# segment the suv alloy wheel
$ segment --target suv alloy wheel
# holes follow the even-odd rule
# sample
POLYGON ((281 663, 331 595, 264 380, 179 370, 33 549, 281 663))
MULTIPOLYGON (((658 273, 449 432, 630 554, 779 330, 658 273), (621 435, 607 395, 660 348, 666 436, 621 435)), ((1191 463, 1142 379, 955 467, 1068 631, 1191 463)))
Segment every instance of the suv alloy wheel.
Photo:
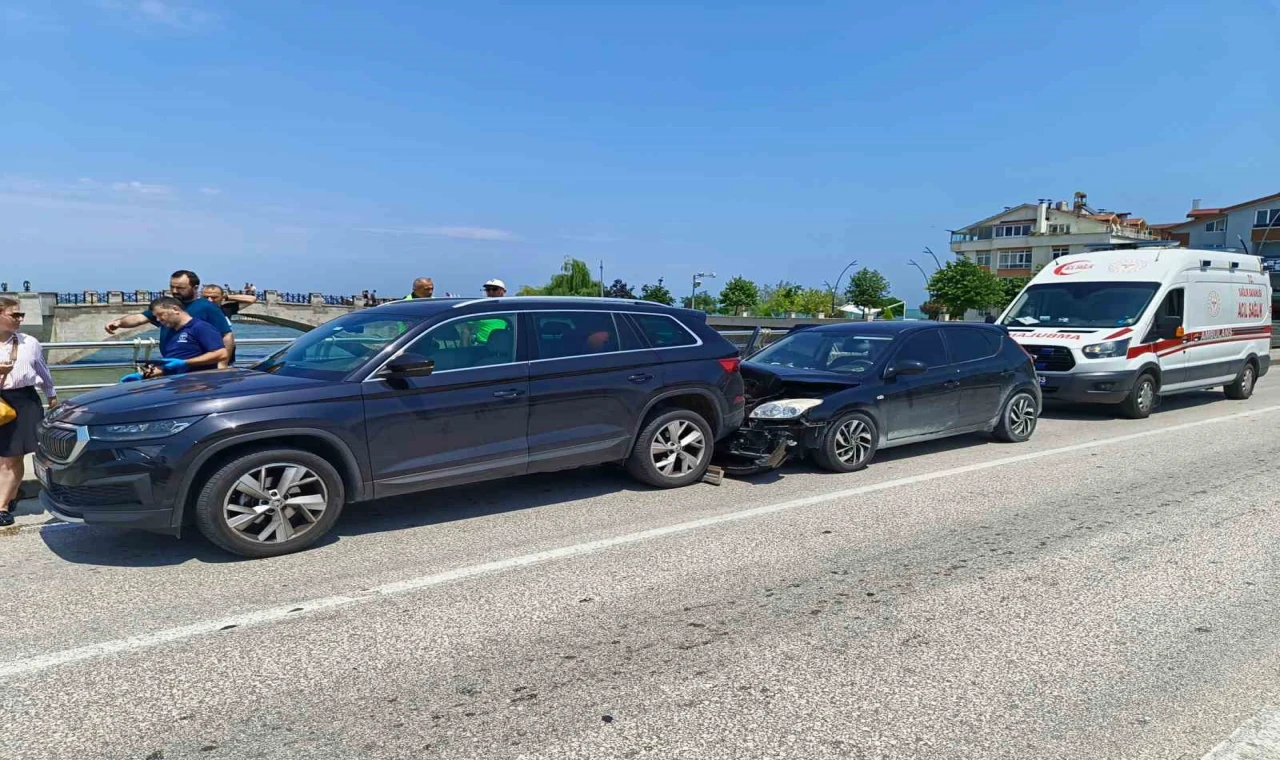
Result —
POLYGON ((278 556, 300 550, 316 542, 331 528, 340 513, 345 497, 342 479, 330 463, 311 452, 294 449, 273 449, 255 451, 235 458, 215 472, 201 490, 194 505, 198 529, 212 542, 227 551, 250 557, 278 556))

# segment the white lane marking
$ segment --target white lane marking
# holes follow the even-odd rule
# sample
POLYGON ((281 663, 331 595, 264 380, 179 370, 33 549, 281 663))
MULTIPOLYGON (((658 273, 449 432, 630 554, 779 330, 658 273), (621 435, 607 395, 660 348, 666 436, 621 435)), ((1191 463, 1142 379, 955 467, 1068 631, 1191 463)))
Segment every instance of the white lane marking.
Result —
POLYGON ((1280 411, 1280 404, 1253 410, 998 459, 811 496, 618 536, 470 566, 382 585, 353 595, 322 598, 212 621, 198 623, 7 662, 0 662, 0 678, 30 673, 77 661, 156 646, 225 629, 272 622, 326 609, 366 602, 383 597, 411 592, 438 585, 549 561, 591 554, 616 547, 837 500, 1025 462, 1134 441, 1165 434, 1280 411))
POLYGON ((133 650, 152 647, 178 640, 234 628, 263 623, 353 603, 358 599, 351 597, 338 596, 311 600, 289 606, 260 610, 218 620, 201 622, 185 626, 118 639, 14 661, 0 665, 0 678, 37 671, 76 661, 133 650))
POLYGON ((1205 755, 1201 760, 1273 760, 1280 757, 1280 708, 1266 707, 1232 733, 1230 737, 1205 755))

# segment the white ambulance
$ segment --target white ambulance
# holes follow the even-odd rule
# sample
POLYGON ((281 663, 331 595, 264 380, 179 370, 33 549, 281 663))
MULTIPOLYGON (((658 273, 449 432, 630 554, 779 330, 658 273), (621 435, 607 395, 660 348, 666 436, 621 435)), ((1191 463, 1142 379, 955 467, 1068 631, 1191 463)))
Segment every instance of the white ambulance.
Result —
POLYGON ((1117 404, 1127 417, 1146 418, 1163 395, 1223 386, 1228 399, 1249 398, 1256 379, 1268 372, 1271 332, 1271 283, 1258 257, 1231 251, 1152 247, 1099 251, 1062 257, 1041 270, 998 319, 1035 362, 1045 401, 1117 404))

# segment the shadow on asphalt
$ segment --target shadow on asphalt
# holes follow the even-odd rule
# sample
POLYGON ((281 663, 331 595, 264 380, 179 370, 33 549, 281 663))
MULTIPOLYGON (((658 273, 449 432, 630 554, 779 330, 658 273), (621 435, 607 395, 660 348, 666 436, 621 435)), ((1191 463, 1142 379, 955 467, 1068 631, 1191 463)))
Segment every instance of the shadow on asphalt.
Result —
MULTIPOLYGON (((374 501, 348 508, 330 532, 315 547, 328 545, 346 538, 395 531, 524 510, 620 493, 652 490, 635 482, 620 466, 599 466, 564 472, 537 474, 374 501)), ((99 527, 58 525, 40 532, 47 547, 65 561, 81 564, 117 567, 149 567, 177 565, 189 562, 216 563, 242 561, 207 542, 191 525, 186 528, 182 539, 139 531, 99 527)), ((968 435, 891 449, 879 453, 872 464, 980 446, 991 442, 987 436, 968 435)), ((780 469, 731 479, 754 486, 771 486, 794 474, 823 472, 811 459, 789 461, 780 469)), ((692 488, 707 488, 715 486, 696 485, 692 488)))
MULTIPOLYGON (((1079 421, 1105 419, 1123 419, 1117 407, 1106 405, 1071 405, 1051 403, 1045 406, 1040 415, 1041 419, 1050 419, 1070 421, 1079 421)), ((1195 408, 1219 402, 1227 401, 1221 391, 1202 391, 1175 395, 1161 400, 1151 416, 1157 417, 1164 412, 1195 408)))

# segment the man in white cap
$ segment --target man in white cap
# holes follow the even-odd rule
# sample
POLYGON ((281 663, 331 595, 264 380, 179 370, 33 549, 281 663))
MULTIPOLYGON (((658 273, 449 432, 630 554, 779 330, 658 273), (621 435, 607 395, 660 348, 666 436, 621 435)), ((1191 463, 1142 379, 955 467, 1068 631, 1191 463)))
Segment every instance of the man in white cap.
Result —
MULTIPOLYGON (((508 329, 508 324, 506 320, 501 318, 481 320, 476 322, 475 333, 474 337, 477 343, 482 344, 487 343, 489 336, 494 330, 503 329, 508 329)), ((505 296, 506 292, 505 283, 499 279, 490 279, 483 286, 486 297, 497 298, 505 296)))

